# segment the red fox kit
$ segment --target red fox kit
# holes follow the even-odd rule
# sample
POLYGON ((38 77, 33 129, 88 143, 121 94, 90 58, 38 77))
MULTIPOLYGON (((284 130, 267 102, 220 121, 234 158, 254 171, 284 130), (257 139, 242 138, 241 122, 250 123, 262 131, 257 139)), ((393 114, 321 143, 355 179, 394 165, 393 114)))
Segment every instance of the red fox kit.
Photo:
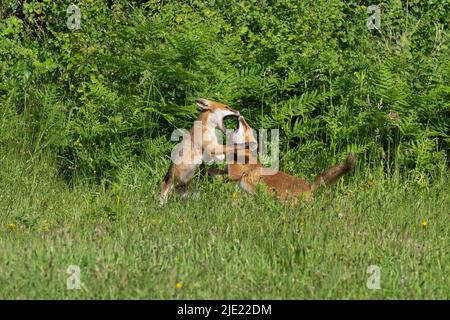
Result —
POLYGON ((186 185, 193 177, 195 172, 203 161, 220 161, 224 160, 226 154, 244 147, 238 145, 236 148, 219 144, 215 130, 218 129, 225 133, 225 130, 223 122, 224 118, 232 116, 239 117, 240 113, 224 104, 204 99, 197 99, 196 104, 200 108, 201 113, 188 134, 184 135, 182 140, 174 149, 172 153, 172 162, 166 175, 161 185, 161 190, 159 200, 161 206, 165 203, 171 190, 174 186, 178 189, 183 189, 186 185))
MULTIPOLYGON (((244 164, 236 163, 228 163, 228 175, 230 180, 239 182, 241 188, 250 193, 254 193, 256 185, 259 183, 266 185, 269 192, 273 193, 278 199, 297 203, 300 194, 307 200, 309 200, 314 191, 321 186, 327 187, 339 179, 342 175, 351 170, 355 167, 356 157, 354 153, 350 154, 344 163, 332 167, 326 170, 315 178, 314 182, 310 184, 306 181, 283 172, 279 172, 263 167, 261 163, 257 161, 257 153, 248 149, 246 149, 240 152, 244 154, 245 160, 244 164)), ((257 141, 252 129, 247 123, 244 118, 240 115, 238 128, 232 135, 232 142, 237 144, 250 143, 256 144, 257 141)))

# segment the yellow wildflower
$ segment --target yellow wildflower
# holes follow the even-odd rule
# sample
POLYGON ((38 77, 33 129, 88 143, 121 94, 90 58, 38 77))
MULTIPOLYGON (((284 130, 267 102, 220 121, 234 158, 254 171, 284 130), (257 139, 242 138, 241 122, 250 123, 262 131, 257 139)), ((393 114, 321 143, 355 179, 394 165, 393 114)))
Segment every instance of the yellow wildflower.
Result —
POLYGON ((175 286, 177 290, 178 289, 180 289, 184 286, 183 285, 181 282, 177 282, 175 286))
POLYGON ((367 188, 372 188, 374 185, 375 184, 373 180, 368 180, 366 184, 367 188))

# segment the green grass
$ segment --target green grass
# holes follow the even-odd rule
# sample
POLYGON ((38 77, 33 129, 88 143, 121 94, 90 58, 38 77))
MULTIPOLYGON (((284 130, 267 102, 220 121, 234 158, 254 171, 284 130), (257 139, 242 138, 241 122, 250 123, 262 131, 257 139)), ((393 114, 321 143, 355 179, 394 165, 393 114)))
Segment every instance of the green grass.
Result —
POLYGON ((32 160, 26 155, 4 153, 0 158, 0 299, 46 298, 67 299, 90 298, 111 299, 290 299, 429 298, 450 299, 450 287, 449 180, 445 176, 431 183, 413 176, 404 180, 398 175, 387 178, 380 170, 358 171, 347 177, 330 191, 318 194, 314 202, 301 208, 288 208, 262 194, 254 197, 245 194, 233 183, 197 179, 194 184, 200 193, 197 199, 182 200, 174 198, 161 210, 154 199, 158 183, 166 168, 166 163, 147 163, 128 170, 121 184, 108 189, 78 184, 71 187, 58 178, 53 165, 47 161, 32 160), (68 290, 66 286, 68 265, 78 265, 81 270, 81 290, 68 290), (381 267, 381 290, 370 290, 365 286, 369 275, 366 271, 371 264, 381 267), (176 288, 177 282, 182 283, 182 289, 176 288), (422 226, 422 220, 427 220, 427 227, 422 226))

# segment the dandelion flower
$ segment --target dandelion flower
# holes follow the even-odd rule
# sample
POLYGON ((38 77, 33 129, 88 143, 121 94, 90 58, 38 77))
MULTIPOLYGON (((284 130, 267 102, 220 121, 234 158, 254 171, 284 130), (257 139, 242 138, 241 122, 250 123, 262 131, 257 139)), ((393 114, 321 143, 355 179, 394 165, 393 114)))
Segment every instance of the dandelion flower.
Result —
POLYGON ((12 223, 8 223, 10 224, 7 224, 7 228, 10 230, 11 230, 15 229, 16 225, 12 223))
POLYGON ((237 198, 237 194, 235 191, 232 195, 232 198, 235 199, 237 198))
POLYGON ((422 219, 421 224, 422 227, 425 228, 427 227, 428 223, 426 219, 422 219))
POLYGON ((175 286, 177 290, 178 289, 180 289, 184 286, 183 285, 181 282, 177 282, 175 286))

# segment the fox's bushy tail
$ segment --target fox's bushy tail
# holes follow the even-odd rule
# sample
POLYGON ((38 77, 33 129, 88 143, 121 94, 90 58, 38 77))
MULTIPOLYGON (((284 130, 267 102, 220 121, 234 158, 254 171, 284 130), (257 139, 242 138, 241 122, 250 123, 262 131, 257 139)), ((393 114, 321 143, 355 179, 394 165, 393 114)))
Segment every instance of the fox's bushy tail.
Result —
POLYGON ((356 157, 355 153, 351 153, 347 158, 345 162, 341 164, 336 165, 326 170, 316 177, 314 181, 311 185, 310 191, 313 193, 315 190, 322 186, 324 187, 328 187, 340 178, 341 176, 350 171, 355 167, 356 161, 356 157))

